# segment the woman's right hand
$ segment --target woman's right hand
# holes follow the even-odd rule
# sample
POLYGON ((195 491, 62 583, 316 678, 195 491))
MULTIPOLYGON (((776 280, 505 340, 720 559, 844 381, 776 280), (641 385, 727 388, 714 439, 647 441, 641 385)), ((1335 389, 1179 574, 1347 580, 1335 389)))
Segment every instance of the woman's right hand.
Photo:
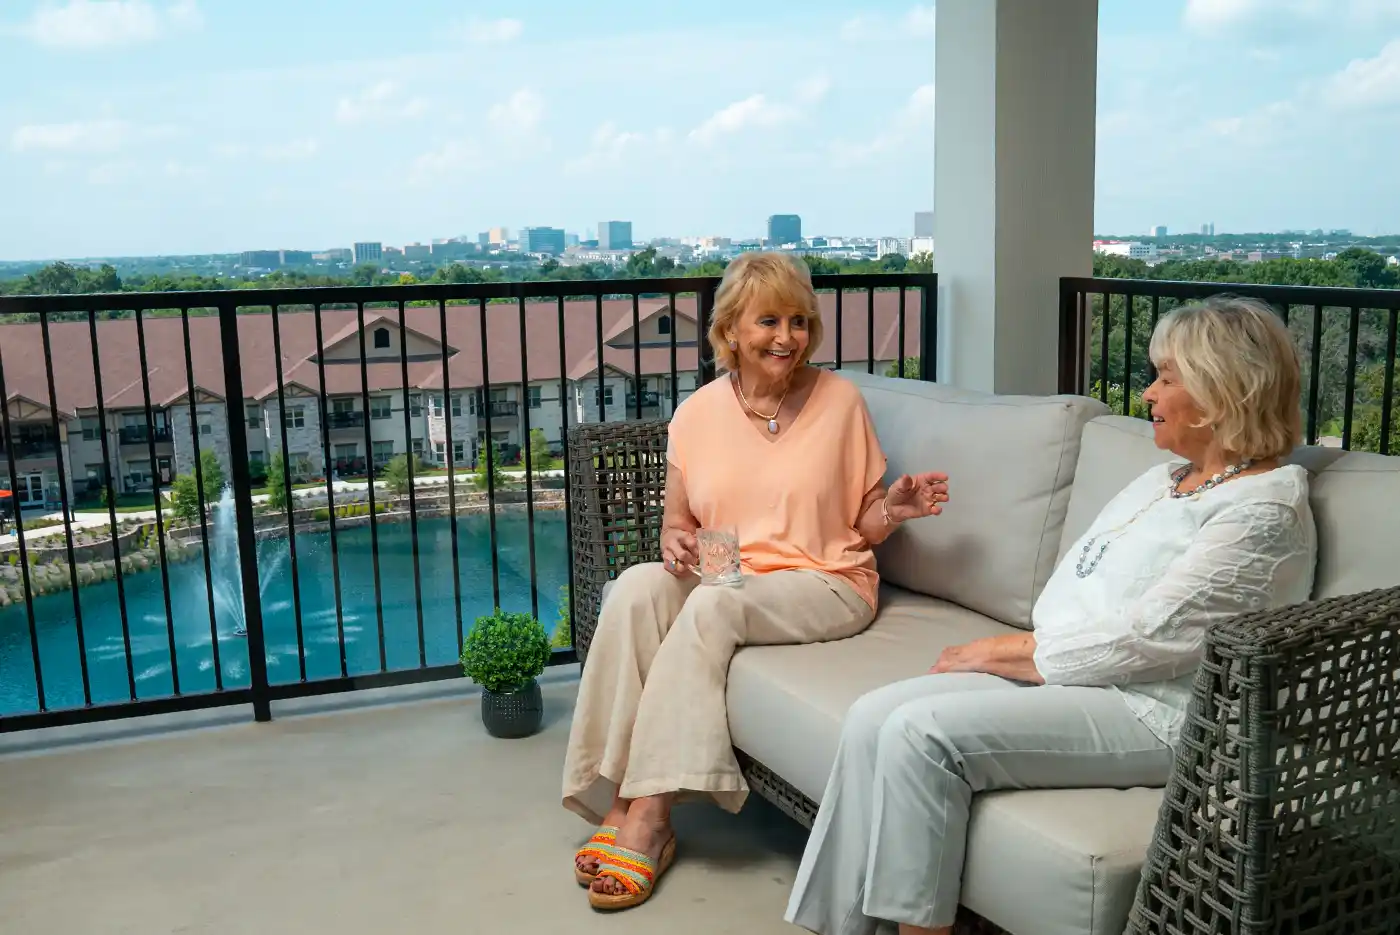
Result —
POLYGON ((698 543, 692 532, 676 528, 669 528, 663 531, 661 538, 661 549, 664 566, 668 572, 678 577, 690 574, 692 566, 698 563, 698 543))

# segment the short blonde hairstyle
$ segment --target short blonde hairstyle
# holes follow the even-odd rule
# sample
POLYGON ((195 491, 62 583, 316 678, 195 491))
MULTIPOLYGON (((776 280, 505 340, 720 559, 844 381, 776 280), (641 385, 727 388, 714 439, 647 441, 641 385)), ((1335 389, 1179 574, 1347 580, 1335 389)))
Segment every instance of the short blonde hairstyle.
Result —
POLYGON ((708 338, 718 369, 734 371, 738 364, 738 354, 730 349, 726 335, 745 309, 758 299, 765 298, 779 308, 807 315, 808 345, 800 363, 806 364, 821 344, 823 332, 819 306, 807 264, 800 259, 781 253, 756 251, 742 254, 727 266, 717 292, 708 338))
POLYGON ((1155 366, 1171 360, 1180 375, 1184 387, 1205 415, 1203 426, 1211 426, 1222 449, 1235 457, 1258 460, 1287 456, 1302 438, 1301 394, 1301 370, 1298 352, 1282 319, 1268 304, 1254 299, 1220 295, 1175 309, 1160 321, 1150 340, 1149 355, 1155 366))

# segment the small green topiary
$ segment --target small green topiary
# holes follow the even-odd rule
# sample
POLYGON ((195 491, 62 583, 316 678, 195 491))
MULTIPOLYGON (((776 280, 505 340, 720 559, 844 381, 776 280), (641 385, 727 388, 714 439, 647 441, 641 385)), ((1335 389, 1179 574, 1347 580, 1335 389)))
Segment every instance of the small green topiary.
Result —
POLYGON ((493 615, 479 617, 465 639, 461 660, 465 675, 492 692, 509 692, 519 690, 544 671, 551 654, 549 637, 542 624, 529 613, 504 612, 498 608, 493 615))

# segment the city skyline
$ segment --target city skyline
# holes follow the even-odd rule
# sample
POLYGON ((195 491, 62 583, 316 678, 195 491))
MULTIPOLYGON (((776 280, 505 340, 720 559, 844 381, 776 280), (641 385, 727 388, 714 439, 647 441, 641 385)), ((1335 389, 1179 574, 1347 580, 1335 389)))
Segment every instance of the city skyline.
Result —
MULTIPOLYGON (((628 0, 588 11, 545 0, 517 4, 508 18, 472 19, 444 0, 395 11, 253 1, 236 7, 193 0, 32 0, 0 13, 0 77, 27 92, 0 101, 0 177, 8 181, 0 257, 8 261, 91 256, 182 255, 339 246, 368 237, 392 245, 546 224, 579 234, 606 218, 630 218, 638 243, 662 236, 762 237, 770 214, 801 214, 804 233, 871 237, 912 235, 913 212, 933 204, 933 8, 905 2, 811 3, 796 11, 720 2, 701 18, 628 0)), ((1400 179, 1370 153, 1391 151, 1400 134, 1400 4, 1363 0, 1326 5, 1292 0, 1272 8, 1253 0, 1186 0, 1148 5, 1102 0, 1100 12, 1096 229, 1107 232, 1196 231, 1207 222, 1223 233, 1347 227, 1361 236, 1383 233, 1400 198, 1400 179)))

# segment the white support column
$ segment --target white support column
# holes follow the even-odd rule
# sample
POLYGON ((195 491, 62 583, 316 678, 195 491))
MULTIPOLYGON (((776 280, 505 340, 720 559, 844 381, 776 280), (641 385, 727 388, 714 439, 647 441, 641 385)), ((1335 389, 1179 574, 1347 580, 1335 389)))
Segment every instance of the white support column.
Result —
POLYGON ((1055 393, 1058 380, 1058 283, 1061 276, 1088 276, 1092 270, 1098 0, 938 0, 936 9, 935 204, 935 269, 939 276, 940 312, 946 338, 942 343, 949 382, 969 388, 1000 393, 1055 393))

